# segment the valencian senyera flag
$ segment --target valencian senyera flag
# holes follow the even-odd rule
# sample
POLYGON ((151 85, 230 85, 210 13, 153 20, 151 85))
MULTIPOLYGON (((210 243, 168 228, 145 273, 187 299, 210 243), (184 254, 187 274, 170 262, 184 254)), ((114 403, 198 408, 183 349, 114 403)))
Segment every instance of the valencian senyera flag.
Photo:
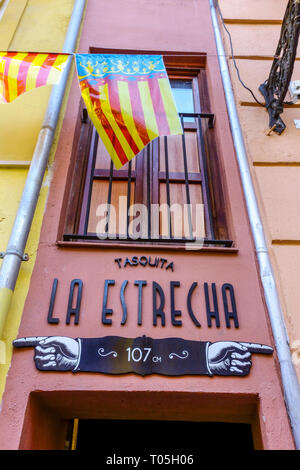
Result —
POLYGON ((53 53, 14 52, 0 52, 0 103, 9 103, 22 94, 40 86, 57 84, 65 67, 69 54, 53 53))
POLYGON ((93 123, 117 169, 121 168, 145 147, 152 140, 161 135, 182 134, 182 129, 162 56, 151 55, 75 54, 78 76, 82 96, 87 108, 88 113, 93 123))

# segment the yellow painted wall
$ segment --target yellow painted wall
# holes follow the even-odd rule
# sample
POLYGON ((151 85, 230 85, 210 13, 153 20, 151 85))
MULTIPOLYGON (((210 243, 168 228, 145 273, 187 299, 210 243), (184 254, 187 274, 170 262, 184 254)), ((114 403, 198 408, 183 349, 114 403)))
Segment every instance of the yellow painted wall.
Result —
MULTIPOLYGON (((299 150, 300 132, 295 126, 294 119, 300 119, 300 103, 285 109, 281 116, 287 127, 281 137, 274 133, 267 137, 269 117, 265 109, 254 102, 251 94, 239 83, 231 56, 228 37, 223 28, 223 34, 238 111, 246 145, 251 170, 255 185, 260 208, 277 282, 289 337, 293 360, 300 380, 300 291, 299 287, 300 271, 300 154, 299 150)), ((281 26, 288 0, 218 0, 227 27, 232 36, 233 47, 242 80, 254 93, 259 100, 264 101, 257 89, 268 77, 281 30, 281 26)), ((299 45, 292 80, 300 80, 300 47, 299 45)), ((286 101, 291 98, 287 94, 286 101)))
MULTIPOLYGON (((28 171, 29 166, 47 106, 51 88, 47 86, 32 91, 20 97, 11 104, 0 104, 0 251, 5 251, 28 171)), ((74 0, 10 0, 0 21, 0 50, 19 51, 58 52, 62 50, 65 37, 73 7, 74 0)), ((29 261, 22 264, 11 306, 5 327, 3 341, 0 345, 0 401, 4 390, 6 378, 12 354, 12 341, 16 338, 25 300, 28 290, 37 250, 41 225, 48 192, 49 180, 46 173, 32 227, 25 252, 29 254, 29 261)), ((54 154, 54 147, 50 155, 54 154)))

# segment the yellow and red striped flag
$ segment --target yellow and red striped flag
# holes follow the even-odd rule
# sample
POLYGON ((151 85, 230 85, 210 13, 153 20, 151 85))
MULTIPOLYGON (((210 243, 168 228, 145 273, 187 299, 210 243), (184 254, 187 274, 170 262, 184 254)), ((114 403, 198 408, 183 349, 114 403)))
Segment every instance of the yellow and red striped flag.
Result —
POLYGON ((83 99, 90 117, 117 169, 119 169, 136 155, 152 140, 161 135, 182 134, 182 129, 162 56, 151 55, 75 54, 79 82, 83 99))
POLYGON ((9 103, 22 94, 40 86, 57 84, 65 67, 69 54, 51 53, 37 53, 15 52, 0 52, 0 103, 9 103))

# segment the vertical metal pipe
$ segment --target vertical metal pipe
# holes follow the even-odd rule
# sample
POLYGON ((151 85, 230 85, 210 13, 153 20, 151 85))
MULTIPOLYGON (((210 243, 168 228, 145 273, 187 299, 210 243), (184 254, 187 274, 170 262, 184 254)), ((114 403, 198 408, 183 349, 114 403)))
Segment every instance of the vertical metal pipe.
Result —
POLYGON ((267 247, 261 218, 249 167, 248 159, 238 116, 223 44, 218 21, 214 0, 209 0, 213 27, 215 36, 220 69, 225 95, 233 139, 236 152, 247 209, 258 261, 259 265, 260 275, 277 352, 281 373, 282 382, 287 410, 290 420, 295 442, 296 448, 300 450, 300 389, 296 373, 292 362, 287 332, 285 327, 283 314, 276 285, 273 271, 267 247))
MULTIPOLYGON (((58 85, 53 86, 43 124, 40 131, 21 199, 0 271, 0 338, 2 337, 3 331, 11 300, 21 265, 22 259, 34 215, 43 179, 46 168, 63 99, 68 78, 72 63, 72 56, 67 60, 67 65, 58 85)), ((85 6, 85 0, 75 0, 74 6, 62 52, 70 54, 74 52, 85 6)))
MULTIPOLYGON (((148 145, 147 148, 147 199, 147 220, 148 236, 148 240, 150 240, 151 236, 151 172, 150 157, 151 159, 150 149, 152 152, 152 146, 148 145)), ((143 233, 144 233, 142 229, 141 231, 143 233)))
MULTIPOLYGON (((88 176, 86 179, 86 184, 88 185, 87 192, 87 198, 85 210, 84 230, 83 231, 84 235, 88 235, 88 230, 90 214, 90 210, 92 197, 94 177, 94 174, 97 156, 97 152, 99 137, 99 135, 94 128, 93 130, 93 134, 90 151, 90 155, 92 154, 91 165, 88 161, 88 176)), ((108 218, 109 220, 109 215, 108 218)))
POLYGON ((187 205, 186 203, 188 221, 189 231, 189 236, 192 240, 193 236, 193 232, 192 219, 191 208, 190 199, 189 184, 188 171, 187 158, 186 145, 185 138, 184 125, 184 121, 183 114, 178 114, 180 115, 182 130, 183 128, 182 141, 183 159, 184 167, 185 183, 186 193, 187 205))
POLYGON ((109 232, 109 224, 110 220, 111 204, 112 193, 113 175, 113 162, 111 159, 110 165, 109 184, 108 190, 107 205, 107 221, 105 227, 105 233, 108 234, 109 232))
POLYGON ((198 125, 197 132, 198 142, 198 146, 199 164, 201 173, 203 198, 205 215, 206 229, 206 234, 207 238, 211 239, 215 239, 213 220, 211 205, 210 191, 208 178, 207 159, 206 151, 205 147, 201 121, 201 117, 198 115, 197 119, 198 125))

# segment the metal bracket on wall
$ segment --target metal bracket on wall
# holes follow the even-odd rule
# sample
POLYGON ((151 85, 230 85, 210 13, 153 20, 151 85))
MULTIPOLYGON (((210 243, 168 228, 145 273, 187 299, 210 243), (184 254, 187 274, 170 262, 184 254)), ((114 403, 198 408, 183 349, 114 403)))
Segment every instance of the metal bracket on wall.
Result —
MULTIPOLYGON (((280 135, 285 130, 286 126, 279 115, 283 112, 284 100, 289 87, 293 71, 297 50, 300 27, 300 0, 289 0, 283 21, 280 37, 268 79, 260 85, 259 89, 265 100, 267 110, 269 114, 269 125, 270 131, 266 134, 269 135, 273 131, 280 135)), ((292 102, 287 104, 294 104, 292 102)))
POLYGON ((28 261, 29 259, 29 255, 26 253, 20 253, 19 251, 15 250, 8 250, 5 252, 0 252, 0 259, 5 259, 3 258, 7 255, 13 255, 17 256, 23 261, 28 261))

